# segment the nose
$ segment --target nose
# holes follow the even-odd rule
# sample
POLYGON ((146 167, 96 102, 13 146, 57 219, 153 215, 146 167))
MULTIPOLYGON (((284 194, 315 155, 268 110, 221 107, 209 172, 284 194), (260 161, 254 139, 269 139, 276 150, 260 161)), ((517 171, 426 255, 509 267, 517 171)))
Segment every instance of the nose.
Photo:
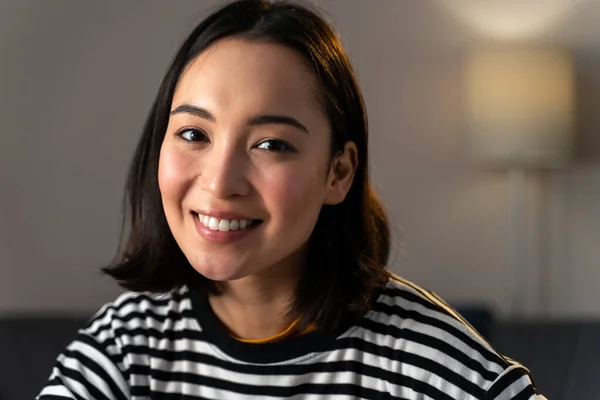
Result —
POLYGON ((247 165, 245 152, 241 150, 231 143, 223 143, 219 144, 215 143, 212 147, 205 152, 202 156, 200 180, 201 188, 215 198, 223 200, 238 196, 247 196, 250 192, 251 187, 246 177, 247 171, 247 165))

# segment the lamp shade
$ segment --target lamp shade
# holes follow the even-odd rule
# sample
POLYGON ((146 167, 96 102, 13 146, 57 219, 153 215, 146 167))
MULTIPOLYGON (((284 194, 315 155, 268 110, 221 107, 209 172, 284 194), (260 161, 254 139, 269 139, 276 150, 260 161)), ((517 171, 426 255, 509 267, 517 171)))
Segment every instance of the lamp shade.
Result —
POLYGON ((571 148, 574 116, 574 73, 571 59, 565 51, 551 49, 502 49, 474 52, 469 55, 466 66, 466 113, 471 131, 472 147, 474 158, 483 164, 513 168, 558 168, 568 161, 571 148))

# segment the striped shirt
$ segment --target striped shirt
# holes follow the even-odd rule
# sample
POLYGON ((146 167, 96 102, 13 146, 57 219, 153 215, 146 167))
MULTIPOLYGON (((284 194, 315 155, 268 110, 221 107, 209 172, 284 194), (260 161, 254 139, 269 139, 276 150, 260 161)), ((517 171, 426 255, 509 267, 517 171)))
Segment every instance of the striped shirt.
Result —
POLYGON ((47 383, 36 399, 221 399, 234 400, 257 399, 447 399, 526 400, 544 399, 535 390, 527 370, 516 362, 497 353, 453 310, 436 295, 400 278, 395 278, 379 293, 371 310, 356 324, 342 324, 338 332, 325 334, 319 330, 278 342, 261 344, 239 342, 229 335, 212 311, 206 298, 184 287, 167 294, 125 293, 112 303, 105 305, 78 334, 76 338, 59 357, 47 383))

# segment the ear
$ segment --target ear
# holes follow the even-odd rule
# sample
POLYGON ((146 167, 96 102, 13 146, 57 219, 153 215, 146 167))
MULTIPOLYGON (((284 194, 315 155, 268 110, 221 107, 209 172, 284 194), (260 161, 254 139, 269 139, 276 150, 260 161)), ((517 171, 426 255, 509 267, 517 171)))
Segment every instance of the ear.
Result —
POLYGON ((345 198, 351 187, 358 164, 358 151, 355 142, 350 141, 345 143, 343 153, 334 157, 331 164, 327 181, 327 189, 324 201, 324 204, 333 205, 341 203, 345 198))

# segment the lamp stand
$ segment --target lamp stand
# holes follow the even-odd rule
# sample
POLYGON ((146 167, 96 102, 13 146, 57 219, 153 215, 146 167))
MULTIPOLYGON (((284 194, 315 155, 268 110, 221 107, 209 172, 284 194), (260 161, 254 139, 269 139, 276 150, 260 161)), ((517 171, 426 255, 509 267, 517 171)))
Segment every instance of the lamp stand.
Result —
POLYGON ((526 290, 527 292, 527 253, 526 249, 527 235, 526 201, 526 170, 520 167, 510 168, 509 175, 508 231, 509 232, 508 245, 508 253, 511 266, 510 273, 509 288, 511 288, 511 316, 515 318, 523 317, 527 302, 526 290))

